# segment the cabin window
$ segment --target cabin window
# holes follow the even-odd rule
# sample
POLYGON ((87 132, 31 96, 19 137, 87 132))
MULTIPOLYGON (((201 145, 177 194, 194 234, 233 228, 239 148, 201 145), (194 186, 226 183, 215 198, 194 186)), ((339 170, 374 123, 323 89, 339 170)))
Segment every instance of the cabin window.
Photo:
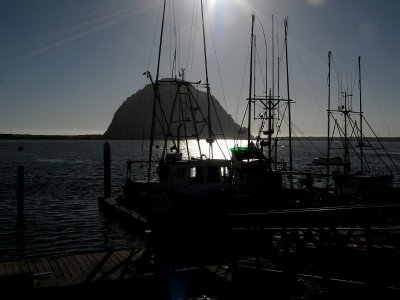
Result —
POLYGON ((192 167, 191 169, 190 167, 190 178, 195 178, 196 176, 196 167, 192 167))
POLYGON ((194 167, 190 169, 190 183, 193 184, 203 183, 204 182, 204 178, 205 174, 204 167, 194 167))
POLYGON ((185 178, 185 169, 183 168, 177 168, 177 178, 181 178, 179 179, 185 178))
POLYGON ((208 174, 208 178, 207 182, 213 183, 218 182, 219 182, 220 175, 219 174, 219 167, 217 166, 208 166, 207 168, 208 174))
POLYGON ((229 182, 230 177, 229 168, 227 167, 222 167, 221 166, 220 171, 222 182, 229 182))

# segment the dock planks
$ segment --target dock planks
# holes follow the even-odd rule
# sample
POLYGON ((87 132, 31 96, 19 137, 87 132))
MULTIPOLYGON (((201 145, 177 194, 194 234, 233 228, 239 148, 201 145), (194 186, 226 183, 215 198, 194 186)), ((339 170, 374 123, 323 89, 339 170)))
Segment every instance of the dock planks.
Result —
POLYGON ((114 250, 110 251, 58 256, 36 258, 24 260, 0 262, 0 284, 5 286, 11 282, 13 285, 18 284, 18 280, 30 278, 35 289, 85 285, 93 283, 129 279, 134 278, 131 271, 135 263, 140 257, 145 249, 130 249, 128 250, 114 250))

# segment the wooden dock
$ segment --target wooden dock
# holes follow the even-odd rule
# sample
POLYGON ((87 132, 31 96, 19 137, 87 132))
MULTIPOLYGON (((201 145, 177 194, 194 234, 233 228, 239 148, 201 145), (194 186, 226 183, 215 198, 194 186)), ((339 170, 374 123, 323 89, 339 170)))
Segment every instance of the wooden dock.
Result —
POLYGON ((59 288, 88 287, 115 282, 121 282, 137 278, 137 269, 144 255, 145 249, 116 250, 70 255, 65 255, 46 257, 42 257, 23 260, 0 262, 0 288, 7 289, 30 291, 36 291, 59 288))
MULTIPOLYGON (((396 203, 375 205, 364 205, 281 210, 258 213, 232 213, 227 217, 230 228, 230 238, 225 259, 219 262, 225 265, 203 266, 202 272, 194 272, 202 276, 190 275, 197 282, 204 282, 211 277, 210 286, 218 282, 218 289, 228 299, 259 299, 256 294, 250 296, 249 291, 261 293, 267 298, 274 294, 281 295, 275 299, 286 299, 283 291, 291 290, 287 287, 293 285, 293 289, 308 287, 312 283, 312 288, 334 296, 331 299, 340 298, 344 295, 352 295, 353 299, 363 294, 366 298, 371 292, 378 298, 393 299, 400 299, 400 245, 400 205, 396 203)), ((140 221, 140 214, 121 205, 114 196, 102 200, 109 211, 116 212, 137 223, 148 224, 140 221)), ((179 279, 179 272, 172 276, 179 279)), ((208 248, 216 246, 211 243, 208 248)))
MULTIPOLYGON (((0 287, 2 291, 43 296, 72 296, 89 292, 91 296, 113 296, 119 294, 129 293, 134 299, 167 299, 160 296, 160 281, 154 273, 152 255, 142 248, 136 249, 116 250, 68 255, 63 255, 4 262, 0 262, 0 287)), ((235 267, 228 262, 228 264, 191 267, 170 270, 169 282, 172 299, 179 299, 190 293, 194 296, 208 295, 209 296, 218 295, 218 299, 257 299, 260 293, 266 296, 280 295, 277 299, 286 299, 284 291, 288 290, 288 286, 301 283, 303 279, 310 280, 317 288, 322 288, 322 284, 328 282, 329 289, 337 288, 340 295, 348 293, 355 295, 359 293, 366 295, 370 292, 369 283, 360 281, 346 280, 341 276, 335 278, 323 271, 324 276, 313 275, 313 272, 304 274, 299 266, 290 271, 287 267, 287 263, 280 267, 275 260, 259 259, 259 263, 251 257, 242 257, 235 267)), ((389 285, 378 288, 379 295, 390 295, 386 299, 398 299, 399 289, 389 285)), ((309 267, 305 268, 310 271, 309 267)))
MULTIPOLYGON (((120 294, 126 292, 130 293, 139 299, 165 299, 160 294, 160 279, 154 273, 154 264, 152 252, 143 248, 138 249, 114 250, 108 251, 34 258, 22 260, 0 262, 0 289, 4 292, 11 292, 15 294, 24 294, 46 296, 71 296, 83 293, 90 292, 90 296, 99 296, 120 294)), ((190 267, 171 270, 170 277, 171 287, 183 284, 191 287, 199 286, 209 292, 210 286, 214 291, 226 287, 232 279, 230 273, 222 266, 213 265, 201 267, 190 267)), ((200 288, 196 287, 196 291, 200 288)))

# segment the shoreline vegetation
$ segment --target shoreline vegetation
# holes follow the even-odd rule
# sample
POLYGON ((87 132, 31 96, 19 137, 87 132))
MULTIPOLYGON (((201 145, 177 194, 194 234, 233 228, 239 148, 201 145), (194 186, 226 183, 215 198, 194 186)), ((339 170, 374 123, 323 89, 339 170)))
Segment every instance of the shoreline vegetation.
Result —
MULTIPOLYGON (((22 134, 0 134, 0 140, 142 140, 140 139, 133 139, 113 137, 108 136, 99 134, 75 135, 44 135, 22 134)), ((292 140, 309 141, 326 141, 326 137, 310 136, 304 136, 302 137, 292 137, 292 140)), ((381 137, 378 139, 382 142, 400 142, 400 137, 381 137)), ((366 137, 371 141, 377 140, 375 137, 366 137)), ((288 137, 281 137, 280 140, 288 140, 288 137)), ((340 140, 340 137, 334 137, 333 140, 340 140)))

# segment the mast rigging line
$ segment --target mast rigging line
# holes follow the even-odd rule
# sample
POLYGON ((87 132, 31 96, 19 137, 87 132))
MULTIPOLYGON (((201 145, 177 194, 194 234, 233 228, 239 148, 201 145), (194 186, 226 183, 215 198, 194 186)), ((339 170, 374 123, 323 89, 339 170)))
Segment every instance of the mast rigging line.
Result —
MULTIPOLYGON (((190 42, 190 46, 188 50, 187 63, 187 68, 189 67, 190 51, 189 53, 191 46, 192 48, 192 41, 194 50, 196 50, 196 47, 194 47, 194 42, 196 39, 197 28, 198 16, 198 9, 199 11, 198 1, 195 1, 195 4, 193 9, 192 22, 191 29, 190 42), (194 31, 193 29, 193 25, 194 23, 194 31), (195 20, 193 23, 193 18, 195 20)), ((193 52, 191 58, 189 78, 190 80, 192 77, 193 69, 195 53, 193 52)))
POLYGON ((243 115, 242 121, 239 128, 237 138, 238 139, 234 140, 234 144, 236 144, 236 143, 239 139, 240 136, 242 132, 243 124, 245 120, 248 108, 249 108, 247 104, 246 106, 245 113, 243 115))
MULTIPOLYGON (((172 17, 173 23, 174 42, 173 60, 171 73, 172 77, 173 78, 177 78, 177 74, 176 73, 178 68, 177 67, 177 57, 180 57, 179 49, 178 44, 178 37, 176 27, 176 22, 175 5, 175 1, 172 1, 172 5, 168 6, 170 10, 170 19, 171 17, 171 6, 172 6, 172 10, 173 18, 172 17)), ((170 32, 172 33, 171 27, 172 23, 170 23, 170 32)), ((172 35, 172 34, 170 34, 170 39, 171 41, 172 35)), ((170 42, 170 47, 172 47, 172 43, 170 42)), ((170 54, 172 55, 172 48, 170 54)))
MULTIPOLYGON (((356 149, 351 141, 351 139, 355 137, 358 142, 357 136, 353 134, 357 128, 356 122, 349 116, 347 116, 348 119, 353 130, 352 131, 352 135, 346 139, 348 139, 348 144, 353 151, 353 152, 359 160, 362 157, 357 153, 356 149)), ((392 172, 390 168, 382 157, 376 150, 376 149, 365 135, 363 135, 364 139, 375 153, 379 160, 385 167, 387 171, 392 172)), ((332 117, 335 122, 335 126, 338 130, 339 136, 343 145, 345 137, 345 133, 343 129, 338 123, 338 120, 333 114, 332 117)), ((386 155, 389 159, 397 171, 400 171, 397 166, 392 159, 381 142, 379 138, 375 135, 375 137, 380 144, 386 155)), ((365 160, 364 159, 363 163, 366 167, 369 173, 371 173, 371 170, 369 165, 367 161, 365 160)), ((365 122, 366 122, 372 132, 374 132, 373 131, 369 124, 367 120, 363 117, 365 122)))
POLYGON ((266 95, 267 93, 267 88, 265 83, 264 76, 261 66, 260 57, 259 58, 259 53, 260 52, 256 51, 256 55, 259 67, 260 67, 260 71, 262 79, 263 84, 265 89, 266 95))
MULTIPOLYGON (((249 57, 251 45, 248 49, 244 65, 244 67, 242 81, 239 95, 237 99, 236 111, 235 120, 239 119, 238 118, 238 113, 240 100, 242 99, 242 95, 244 84, 247 68, 247 62, 249 57)), ((247 104, 246 107, 244 115, 245 117, 247 110, 247 104)), ((242 124, 239 126, 242 127, 244 121, 242 119, 242 124)))
POLYGON ((225 95, 223 83, 221 74, 219 61, 216 49, 216 45, 210 19, 210 15, 208 14, 207 13, 208 24, 209 22, 210 33, 212 41, 213 48, 216 60, 217 68, 219 76, 220 83, 221 85, 221 89, 223 97, 225 108, 226 111, 228 111, 227 107, 227 103, 225 95))
MULTIPOLYGON (((264 43, 266 52, 266 73, 265 80, 264 82, 264 77, 262 72, 262 68, 260 67, 260 69, 263 80, 265 86, 266 96, 268 93, 268 88, 267 84, 268 76, 268 45, 265 32, 263 25, 261 21, 256 14, 255 16, 259 23, 260 24, 264 39, 264 43)), ((259 60, 258 51, 257 54, 258 60, 259 60)), ((261 67, 261 65, 260 61, 259 64, 261 67)))
POLYGON ((292 153, 291 128, 292 124, 291 119, 290 90, 289 85, 289 77, 288 56, 288 43, 287 39, 288 33, 288 18, 286 18, 284 22, 285 28, 285 47, 286 67, 287 87, 288 110, 289 128, 289 152, 290 154, 289 161, 290 179, 290 188, 293 189, 293 185, 292 166, 293 168, 292 161, 292 153))
MULTIPOLYGON (((213 158, 212 149, 212 143, 215 139, 215 135, 212 131, 211 124, 211 118, 212 116, 210 110, 211 105, 213 105, 215 109, 215 104, 210 92, 210 86, 208 78, 208 69, 206 45, 205 34, 205 27, 203 7, 203 1, 201 1, 201 18, 203 33, 203 39, 204 61, 206 76, 206 82, 205 86, 207 90, 207 118, 204 117, 203 112, 201 112, 203 119, 206 123, 201 131, 207 126, 208 130, 208 142, 210 146, 209 149, 209 157, 213 158)), ((170 33, 169 37, 170 47, 170 68, 172 71, 172 78, 177 69, 176 65, 177 63, 176 57, 177 53, 177 33, 175 11, 175 5, 169 3, 168 6, 169 17, 172 18, 172 12, 173 14, 173 22, 169 22, 170 33), (173 33, 175 37, 175 48, 173 66, 171 61, 173 38, 173 33), (172 25, 174 30, 172 33, 172 25)), ((167 136, 171 136, 170 132, 171 130, 171 122, 165 121, 165 116, 163 112, 160 100, 159 80, 159 72, 160 64, 158 61, 157 70, 157 78, 153 86, 155 93, 154 105, 153 109, 154 111, 161 110, 162 116, 153 116, 152 128, 154 127, 154 123, 159 123, 162 128, 163 122, 168 128, 166 134, 167 136)), ((194 3, 191 28, 191 34, 187 59, 187 68, 190 57, 190 50, 193 46, 193 36, 197 33, 194 29, 197 25, 197 20, 198 14, 195 15, 195 11, 200 9, 194 3)), ((167 1, 165 0, 164 1, 162 20, 162 25, 160 37, 159 56, 159 60, 160 60, 162 44, 162 38, 165 25, 169 26, 164 23, 165 18, 167 1)), ((226 110, 227 108, 227 104, 222 82, 222 77, 217 54, 216 53, 216 48, 213 34, 211 34, 217 62, 218 71, 222 89, 226 110)), ((223 129, 218 114, 216 114, 220 128, 224 137, 223 129)), ((211 29, 211 22, 208 14, 208 19, 211 29)), ((154 129, 152 129, 152 137, 154 137, 154 129)), ((194 54, 191 59, 194 60, 194 54)), ((222 153, 224 153, 222 150, 219 144, 222 153)), ((174 101, 174 108, 176 105, 174 101)), ((149 164, 149 170, 150 168, 150 162, 149 164)))
POLYGON ((365 62, 364 65, 364 70, 365 76, 367 79, 367 85, 370 89, 370 91, 372 95, 372 97, 379 111, 380 116, 382 121, 383 121, 384 125, 386 128, 389 137, 391 136, 390 132, 390 128, 387 124, 385 119, 378 101, 374 90, 369 78, 368 73, 365 67, 365 62))
MULTIPOLYGON (((372 132, 382 148, 389 159, 393 165, 395 167, 396 171, 400 172, 400 169, 391 157, 387 151, 379 137, 376 134, 369 123, 363 115, 362 117, 364 121, 368 126, 369 128, 372 132)), ((370 144, 369 140, 364 136, 366 138, 369 143, 370 144)))
MULTIPOLYGON (((304 137, 306 141, 312 145, 313 149, 321 155, 323 154, 323 152, 320 148, 316 146, 314 142, 311 138, 306 136, 298 126, 294 124, 292 124, 295 130, 294 132, 292 132, 294 137, 298 137, 298 136, 295 131, 299 132, 302 138, 303 137, 304 137)), ((309 145, 306 146, 303 139, 299 139, 297 140, 303 149, 305 153, 310 153, 310 151, 308 151, 309 145)), ((281 124, 283 120, 287 126, 288 124, 288 120, 282 117, 281 124)), ((288 106, 286 104, 285 108, 285 112, 288 106)))
MULTIPOLYGON (((355 151, 354 147, 350 141, 350 144, 352 148, 361 162, 361 171, 365 163, 369 172, 370 170, 368 162, 364 162, 362 150, 363 146, 362 147, 363 140, 366 140, 368 144, 375 153, 379 160, 385 167, 389 172, 391 169, 386 163, 382 156, 377 152, 375 147, 372 146, 371 142, 367 136, 362 132, 362 125, 364 121, 376 140, 393 166, 395 170, 399 172, 400 170, 399 168, 387 151, 380 139, 375 132, 370 124, 363 114, 361 105, 359 111, 354 111, 350 108, 345 112, 341 111, 339 107, 338 110, 331 110, 330 114, 335 121, 339 131, 339 134, 343 134, 342 129, 333 113, 340 113, 345 114, 343 118, 348 120, 353 130, 357 130, 358 135, 351 135, 349 139, 356 137, 356 138, 360 145, 360 155, 355 151), (358 127, 357 123, 351 116, 351 114, 356 114, 360 116, 360 127, 358 127)), ((357 83, 357 74, 359 79, 358 82, 359 86, 358 91, 360 99, 361 97, 361 83, 360 56, 356 65, 356 72, 354 77, 354 81, 351 79, 351 91, 349 92, 357 91, 355 87, 357 83)), ((338 87, 342 89, 343 87, 341 76, 338 75, 338 68, 332 56, 332 60, 334 64, 335 73, 337 77, 338 83, 338 87)), ((349 101, 345 97, 344 100, 342 93, 338 93, 339 99, 339 105, 347 105, 343 101, 349 101)), ((368 74, 365 70, 367 80, 370 84, 368 74)), ((376 102, 377 103, 375 94, 373 95, 376 102)), ((352 94, 347 96, 353 96, 352 94)))
POLYGON ((151 46, 148 60, 146 70, 147 72, 149 69, 150 63, 152 56, 153 49, 155 42, 156 35, 157 33, 157 29, 159 24, 160 16, 162 13, 162 6, 160 6, 159 16, 158 14, 156 25, 154 29, 154 32, 151 46))
MULTIPOLYGON (((218 114, 217 111, 213 97, 211 97, 211 101, 214 108, 215 114, 221 131, 223 139, 225 142, 226 149, 229 150, 223 130, 221 122, 218 114)), ((215 140, 219 148, 225 159, 227 158, 222 150, 217 138, 216 139, 215 134, 216 133, 212 132, 213 133, 213 137, 215 140)))

